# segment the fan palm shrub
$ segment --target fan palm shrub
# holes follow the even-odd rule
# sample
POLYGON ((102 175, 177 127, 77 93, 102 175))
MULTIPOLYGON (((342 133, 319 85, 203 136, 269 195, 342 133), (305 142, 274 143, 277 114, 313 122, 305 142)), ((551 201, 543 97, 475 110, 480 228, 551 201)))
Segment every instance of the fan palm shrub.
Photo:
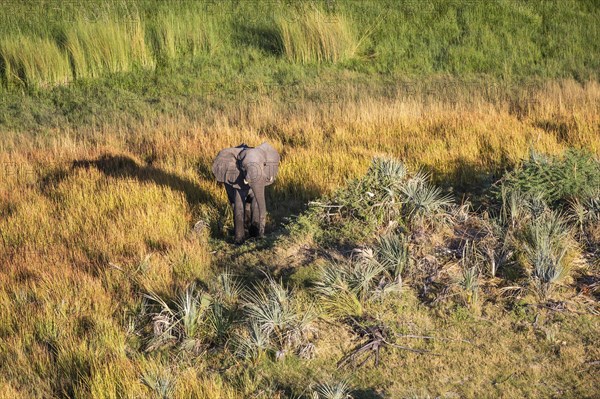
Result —
POLYGON ((385 267, 385 268, 394 280, 400 282, 402 281, 402 273, 408 268, 410 259, 409 257, 408 244, 406 239, 403 235, 389 234, 378 238, 375 248, 378 262, 385 267))
POLYGON ((464 245, 460 262, 461 270, 461 275, 460 284, 465 294, 465 302, 470 305, 475 304, 478 300, 480 272, 480 269, 483 262, 483 258, 477 249, 473 242, 467 241, 464 245))
POLYGON ((320 297, 324 307, 330 315, 335 317, 354 316, 360 316, 364 313, 365 307, 368 303, 392 293, 398 292, 401 287, 401 273, 406 265, 408 256, 406 252, 405 243, 392 238, 386 237, 377 249, 377 255, 370 249, 358 251, 359 255, 350 262, 330 263, 321 268, 319 279, 315 283, 315 291, 320 297))
POLYGON ((425 174, 417 174, 406 182, 401 188, 405 205, 404 211, 412 226, 421 229, 437 225, 446 221, 449 215, 448 211, 452 204, 452 200, 450 196, 443 194, 441 189, 429 183, 429 176, 425 174))
POLYGON ((261 284, 243 295, 243 307, 250 325, 255 324, 268 339, 281 356, 289 350, 296 350, 308 341, 315 331, 313 324, 316 314, 311 305, 304 306, 294 292, 289 291, 281 284, 269 277, 266 283, 261 284))
POLYGON ((523 252, 526 264, 529 269, 533 286, 542 298, 548 297, 556 283, 560 282, 569 272, 577 247, 576 242, 572 239, 570 228, 562 215, 550 211, 545 213, 538 218, 530 222, 525 229, 523 236, 523 252))
POLYGON ((352 397, 350 394, 350 385, 344 381, 334 383, 325 383, 319 384, 312 390, 311 395, 311 399, 351 399, 352 397))
POLYGON ((502 184, 512 191, 516 190, 529 195, 538 196, 550 205, 564 205, 570 200, 587 198, 600 187, 600 164, 591 153, 581 150, 569 149, 560 157, 550 157, 531 151, 529 158, 513 171, 507 174, 502 180, 502 184))

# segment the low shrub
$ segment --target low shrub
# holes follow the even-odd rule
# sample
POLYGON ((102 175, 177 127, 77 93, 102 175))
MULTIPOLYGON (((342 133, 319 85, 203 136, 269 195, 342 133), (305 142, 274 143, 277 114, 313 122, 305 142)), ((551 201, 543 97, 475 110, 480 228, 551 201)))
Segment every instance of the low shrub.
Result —
POLYGON ((550 157, 531 151, 529 159, 525 161, 518 167, 503 178, 501 184, 505 190, 520 192, 533 198, 537 197, 552 205, 565 205, 569 200, 584 199, 588 198, 600 188, 600 163, 588 152, 581 150, 570 149, 561 157, 550 157))

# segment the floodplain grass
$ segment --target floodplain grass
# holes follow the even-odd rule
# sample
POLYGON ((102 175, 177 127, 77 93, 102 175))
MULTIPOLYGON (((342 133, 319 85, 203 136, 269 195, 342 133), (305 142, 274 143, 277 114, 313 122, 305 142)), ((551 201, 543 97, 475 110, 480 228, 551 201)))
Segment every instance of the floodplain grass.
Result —
MULTIPOLYGON (((214 14, 218 39, 206 48, 204 31, 190 39, 195 50, 178 51, 170 70, 154 74, 151 23, 166 10, 150 12, 138 3, 141 25, 113 25, 119 41, 106 46, 122 49, 100 61, 132 72, 105 77, 97 67, 99 77, 30 93, 2 91, 0 118, 0 247, 0 397, 141 397, 165 395, 172 398, 297 397, 334 390, 356 397, 405 397, 421 391, 423 396, 588 397, 596 395, 599 347, 597 242, 597 197, 565 200, 580 202, 576 239, 587 244, 558 259, 565 264, 578 260, 542 299, 530 294, 534 282, 557 273, 531 273, 538 246, 513 249, 515 236, 536 227, 526 213, 544 211, 543 200, 519 211, 516 196, 514 209, 494 230, 477 214, 454 215, 436 186, 459 202, 464 194, 477 196, 516 165, 527 165, 531 147, 544 154, 558 156, 571 147, 588 150, 591 158, 600 156, 600 89, 596 80, 588 80, 598 62, 594 29, 587 29, 599 10, 589 3, 479 3, 470 12, 461 1, 452 4, 403 2, 365 40, 359 58, 320 63, 317 55, 307 64, 288 60, 272 48, 274 19, 249 13, 248 3, 231 3, 227 15, 214 14), (214 183, 209 167, 217 150, 244 142, 257 145, 267 139, 283 154, 278 181, 268 189, 270 238, 233 248, 227 240, 231 217, 223 188, 214 183), (402 206, 375 206, 368 223, 330 210, 327 200, 349 181, 372 171, 370 185, 347 185, 346 205, 360 197, 359 209, 402 196, 394 182, 421 168, 431 174, 431 191, 443 204, 423 211, 451 217, 444 224, 424 223, 431 235, 418 233, 420 223, 408 223, 402 206), (434 337, 415 346, 431 354, 410 352, 391 347, 381 350, 381 366, 339 370, 336 363, 357 345, 358 337, 342 319, 349 314, 365 325, 371 316, 397 334, 434 337), (143 294, 174 300, 193 283, 202 295, 210 291, 219 305, 199 313, 193 295, 180 303, 187 328, 180 330, 181 341, 147 350, 154 315, 143 294), (492 273, 478 273, 477 287, 461 278, 461 270, 473 270, 463 236, 453 248, 455 222, 476 241, 480 230, 489 227, 508 255, 492 273), (331 302, 317 300, 313 310, 326 317, 303 319, 324 262, 333 259, 345 265, 330 271, 344 272, 354 287, 330 294, 331 302), (268 316, 259 323, 236 324, 242 292, 264 277, 258 270, 265 270, 284 283, 255 293, 270 299, 250 309, 268 316), (474 82, 447 75, 408 80, 409 86, 384 84, 373 72, 395 75, 456 71, 465 74, 488 71, 474 82), (520 91, 482 85, 504 74, 514 77, 570 77, 575 79, 543 80, 520 91), (343 257, 346 250, 359 247, 367 257, 372 245, 374 258, 357 266, 343 257), (249 82, 274 81, 276 89, 243 94, 249 82), (194 91, 206 79, 217 87, 207 100, 194 91), (459 46, 444 54, 439 40, 442 30, 459 46), (377 250, 377 238, 400 233, 385 250, 377 250), (243 33, 231 38, 228 23, 245 14, 249 17, 234 26, 243 33), (373 156, 397 157, 404 163, 384 162, 370 167, 373 156), (144 36, 147 44, 132 51, 128 41, 144 36), (182 68, 176 58, 192 55, 198 59, 182 68), (299 341, 301 346, 283 356, 276 351, 299 341), (287 311, 282 323, 273 324, 273 312, 287 311), (487 51, 477 49, 475 32, 480 32, 487 51), (202 57, 218 43, 214 62, 202 57), (295 217, 317 198, 321 205, 295 217), (198 336, 200 344, 189 345, 183 337, 198 336), (522 21, 521 28, 512 34, 510 21, 522 21), (237 275, 236 282, 221 274, 224 268, 237 275), (394 274, 402 276, 402 285, 389 284, 394 274), (527 50, 511 56, 516 42, 527 50), (265 39, 249 45, 246 35, 265 39), (580 252, 588 256, 589 264, 581 265, 580 252), (311 218, 316 210, 325 228, 311 218), (220 75, 213 70, 217 64, 226 66, 220 75), (296 220, 282 230, 284 218, 296 220), (492 7, 496 20, 485 19, 492 7), (306 333, 319 332, 306 343, 306 333), (494 35, 492 24, 505 35, 494 35)), ((21 25, 24 42, 72 27, 90 33, 101 23, 45 25, 25 12, 27 7, 0 14, 2 35, 21 25)), ((370 27, 383 10, 376 2, 340 2, 338 14, 347 16, 347 28, 370 27)), ((87 73, 86 55, 81 55, 82 73, 87 73)), ((579 175, 571 191, 581 193, 579 175)), ((299 24, 297 14, 286 23, 299 24)))
MULTIPOLYGON (((400 313, 410 332, 468 339, 491 352, 494 360, 487 366, 480 365, 481 352, 454 344, 433 346, 445 358, 462 360, 443 363, 434 356, 406 354, 392 350, 381 355, 386 364, 405 369, 399 384, 396 373, 370 367, 346 374, 335 370, 335 364, 352 345, 352 336, 341 327, 321 326, 310 374, 304 362, 291 354, 278 363, 267 343, 251 331, 239 333, 248 341, 241 360, 259 369, 263 377, 248 377, 236 367, 222 374, 209 370, 222 360, 168 349, 146 353, 138 335, 144 326, 136 310, 143 293, 156 292, 168 297, 193 280, 211 282, 210 262, 225 263, 241 275, 247 266, 264 268, 264 263, 290 262, 274 254, 250 252, 236 261, 227 245, 214 255, 208 241, 194 239, 191 229, 204 207, 228 207, 222 188, 212 183, 211 177, 190 169, 190 165, 209 164, 214 150, 236 140, 259 140, 257 133, 244 134, 240 127, 221 125, 224 137, 202 132, 193 122, 182 120, 161 125, 144 136, 123 141, 116 133, 98 132, 93 151, 88 141, 63 141, 51 150, 25 135, 5 159, 28 164, 36 172, 24 179, 17 173, 2 178, 2 190, 17 194, 3 197, 2 242, 11 253, 3 252, 2 264, 11 266, 1 274, 0 331, 5 340, 0 356, 18 360, 1 369, 9 389, 30 397, 50 397, 73 393, 84 397, 105 394, 142 396, 166 389, 176 398, 193 394, 199 397, 234 397, 254 394, 259 397, 285 397, 285 389, 301 394, 311 377, 318 381, 337 374, 349 379, 351 387, 380 390, 384 396, 404 395, 417 388, 440 395, 451 391, 469 397, 489 389, 508 397, 551 394, 555 389, 530 382, 559 377, 564 391, 579 397, 593 391, 593 372, 582 362, 595 360, 595 319, 568 315, 556 320, 551 311, 541 314, 549 325, 557 325, 561 357, 553 357, 557 347, 537 338, 536 333, 498 310, 479 292, 479 305, 494 324, 485 321, 453 324, 422 304, 406 280, 400 296, 386 296, 385 302, 365 301, 358 307, 338 303, 345 314, 382 314, 387 323, 403 323, 396 318, 400 313), (127 151, 135 161, 106 166, 101 163, 71 170, 72 161, 101 159, 107 149, 127 151), (141 159, 154 153, 148 179, 144 173, 127 173, 128 168, 145 167, 141 159), (213 204, 197 202, 194 191, 200 188, 216 199, 213 204), (451 382, 463 380, 465 366, 477 377, 468 384, 451 382), (579 376, 565 377, 565 370, 580 367, 588 370, 579 376), (57 342, 61 367, 56 369, 52 358, 57 342), (505 353, 506 344, 518 349, 519 358, 505 353), (195 182, 190 186, 180 186, 183 176, 195 182), (186 251, 193 261, 173 261, 182 258, 186 251), (536 372, 542 354, 544 371, 536 372), (516 367, 520 374, 507 379, 516 367), (177 278, 178 268, 187 278, 177 278), (180 187, 194 194, 186 197, 180 187), (144 253, 153 255, 140 263, 144 253), (151 178, 162 170, 170 173, 151 178), (50 242, 52 251, 42 251, 50 242), (424 369, 433 376, 425 378, 424 369), (160 353, 172 353, 165 359, 160 353)), ((299 118, 272 138, 284 155, 280 179, 271 194, 270 206, 276 218, 289 214, 277 205, 310 181, 321 194, 342 184, 348 172, 357 177, 367 170, 372 153, 363 153, 365 142, 377 142, 382 136, 368 133, 359 137, 339 129, 331 142, 320 141, 322 132, 309 118, 299 118), (303 163, 317 156, 318 165, 336 173, 332 181, 323 178, 320 169, 308 169, 303 163), (289 144, 300 127, 314 136, 315 143, 289 144), (354 147, 362 160, 349 168, 340 168, 349 158, 343 149, 354 147), (323 145, 338 155, 328 162, 321 155, 323 145)), ((518 136, 530 128, 531 119, 520 121, 507 111, 495 114, 493 118, 473 112, 458 125, 450 113, 430 114, 435 123, 419 122, 422 109, 413 104, 417 116, 383 120, 386 127, 415 132, 423 129, 423 140, 438 140, 440 125, 460 136, 459 126, 480 130, 480 140, 488 136, 481 127, 490 129, 517 128, 498 147, 514 145, 526 156, 529 144, 518 136)), ((370 105, 354 125, 345 120, 345 128, 357 133, 371 124, 371 111, 386 104, 370 105)), ((567 146, 551 133, 540 131, 542 147, 558 152, 567 146)), ((403 149, 406 135, 387 136, 385 145, 403 149)), ((460 139, 450 146, 463 156, 472 151, 460 139)), ((422 157, 419 150, 405 154, 416 166, 422 157)), ((405 175, 403 169, 384 167, 387 173, 405 175)), ((448 154, 433 165, 449 161, 448 154)), ((442 305, 440 312, 454 312, 442 305)), ((301 287, 293 287, 304 295, 306 291, 301 287)), ((218 233, 212 240, 224 238, 218 233)))
POLYGON ((282 47, 282 52, 289 60, 302 63, 321 62, 336 62, 348 60, 358 55, 360 43, 346 18, 340 15, 331 16, 315 7, 310 8, 306 6, 306 10, 296 20, 292 21, 281 16, 276 19, 276 28, 279 43, 282 47))
MULTIPOLYGON (((210 56, 228 69, 235 70, 244 58, 264 73, 275 63, 283 62, 296 80, 304 75, 298 65, 321 66, 341 75, 350 72, 385 75, 395 77, 447 74, 458 76, 475 76, 483 74, 513 82, 533 76, 545 79, 576 78, 579 82, 598 78, 599 31, 595 28, 600 10, 584 1, 544 1, 525 4, 508 0, 480 3, 465 0, 449 3, 438 0, 427 1, 422 7, 415 1, 366 3, 359 1, 306 1, 293 6, 285 2, 226 1, 223 5, 207 1, 166 3, 141 0, 132 2, 122 1, 105 2, 45 3, 43 7, 35 7, 30 3, 3 2, 0 20, 0 37, 22 36, 24 41, 53 40, 60 48, 64 43, 64 30, 76 29, 88 44, 72 40, 73 69, 82 76, 99 73, 97 66, 102 64, 103 74, 119 71, 131 71, 134 64, 151 69, 160 58, 189 62, 190 58, 200 58, 209 49, 220 48, 210 56), (147 52, 150 47, 156 48, 154 55, 147 52)), ((53 85, 53 76, 62 70, 46 63, 39 75, 45 79, 41 86, 53 85)), ((24 59, 35 57, 35 51, 22 47, 24 59)))
POLYGON ((68 57, 52 39, 31 37, 20 35, 16 36, 5 37, 0 40, 0 54, 4 85, 9 88, 47 88, 55 85, 66 84, 73 79, 68 57))
POLYGON ((204 15, 200 13, 196 13, 191 10, 180 11, 174 11, 170 10, 161 12, 153 18, 149 28, 151 40, 154 48, 156 59, 165 62, 172 62, 179 59, 192 59, 202 53, 206 53, 214 49, 218 45, 218 41, 215 30, 214 21, 209 15, 204 15))
POLYGON ((76 78, 97 78, 106 74, 132 71, 135 67, 151 69, 155 67, 155 61, 146 43, 144 26, 139 16, 131 19, 127 25, 108 16, 106 18, 91 23, 82 19, 77 20, 65 27, 64 38, 64 47, 68 51, 76 78))

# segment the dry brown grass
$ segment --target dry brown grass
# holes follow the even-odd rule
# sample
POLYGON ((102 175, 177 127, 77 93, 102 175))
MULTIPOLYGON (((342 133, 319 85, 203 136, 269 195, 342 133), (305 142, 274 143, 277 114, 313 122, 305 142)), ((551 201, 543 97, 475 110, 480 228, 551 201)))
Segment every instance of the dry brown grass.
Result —
MULTIPOLYGON (((582 85, 569 81, 550 83, 534 95, 530 106, 509 101, 487 102, 476 96, 460 97, 455 103, 409 98, 384 99, 363 95, 351 101, 353 90, 340 94, 337 102, 325 106, 313 103, 281 104, 264 97, 258 104, 230 105, 220 110, 209 110, 203 119, 163 118, 129 126, 106 126, 99 130, 58 130, 42 137, 3 131, 0 160, 5 169, 0 182, 0 386, 6 397, 46 397, 70 395, 97 397, 145 396, 148 391, 139 378, 147 369, 170 369, 175 382, 174 397, 235 397, 236 392, 214 372, 203 373, 204 360, 191 365, 173 360, 165 367, 159 357, 141 355, 139 340, 127 327, 134 323, 141 291, 169 292, 195 279, 206 280, 211 274, 211 263, 222 255, 209 253, 208 232, 198 235, 190 230, 198 218, 209 218, 216 225, 227 217, 225 191, 214 182, 208 166, 219 149, 245 142, 253 146, 268 139, 283 155, 279 179, 269 192, 273 221, 301 209, 306 201, 340 186, 347 179, 364 173, 373 154, 391 154, 411 165, 432 169, 436 179, 468 182, 482 173, 497 170, 517 162, 532 148, 555 155, 570 146, 585 147, 600 155, 600 86, 595 81, 582 85), (202 374, 202 381, 190 378, 202 374)), ((531 331, 514 341, 506 320, 492 330, 484 323, 467 327, 487 351, 485 367, 479 364, 482 354, 454 345, 434 348, 452 357, 448 363, 432 357, 423 362, 416 356, 398 356, 396 364, 410 366, 399 381, 391 371, 377 376, 370 371, 358 379, 370 384, 386 383, 390 392, 408 394, 405 385, 430 387, 435 392, 458 388, 466 374, 472 377, 469 388, 461 391, 466 397, 483 392, 488 377, 498 381, 493 392, 516 398, 528 380, 541 384, 549 376, 560 376, 560 369, 578 368, 586 347, 570 329, 560 335, 574 344, 561 350, 561 362, 537 359, 531 331), (512 370, 512 375, 493 375, 494 370, 512 370)), ((420 307, 414 318, 425 317, 424 323, 433 323, 420 307)), ((238 395, 245 384, 251 385, 251 380, 236 385, 238 395)), ((580 392, 588 392, 592 386, 584 385, 580 392)), ((532 391, 543 394, 550 391, 539 388, 532 391)))

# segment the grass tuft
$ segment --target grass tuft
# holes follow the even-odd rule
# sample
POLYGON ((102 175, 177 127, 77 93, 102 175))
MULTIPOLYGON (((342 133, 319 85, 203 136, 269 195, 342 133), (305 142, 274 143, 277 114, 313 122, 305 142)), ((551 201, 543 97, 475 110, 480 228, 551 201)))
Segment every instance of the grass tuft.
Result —
POLYGON ((551 292, 555 284, 563 280, 571 268, 572 257, 568 256, 569 252, 577 251, 571 237, 570 227, 562 216, 554 212, 547 212, 535 219, 526 227, 524 238, 524 250, 526 259, 531 271, 531 277, 534 286, 542 298, 546 298, 551 292))
POLYGON ((144 69, 154 69, 155 62, 146 44, 144 27, 139 16, 132 17, 127 25, 112 16, 105 16, 102 20, 91 23, 82 19, 78 19, 71 25, 65 28, 64 36, 65 46, 71 58, 74 73, 76 78, 97 78, 108 73, 114 73, 131 71, 136 67, 144 69))
MULTIPOLYGON (((300 300, 294 293, 289 291, 282 285, 269 277, 266 283, 256 287, 253 291, 247 292, 244 296, 244 307, 252 329, 258 326, 263 334, 267 336, 276 350, 278 358, 285 356, 286 352, 290 350, 297 350, 307 343, 314 330, 312 324, 315 315, 310 306, 302 308, 300 300)), ((259 335, 251 335, 257 343, 259 335)))
POLYGON ((68 56, 59 48, 55 42, 47 38, 31 37, 21 35, 7 37, 0 39, 0 57, 4 72, 3 79, 8 87, 24 87, 43 88, 67 83, 73 79, 70 67, 68 56))
POLYGON ((350 59, 358 54, 359 41, 355 39, 350 24, 346 18, 340 15, 332 16, 315 7, 310 8, 306 5, 304 12, 300 13, 298 18, 291 20, 283 16, 276 17, 276 30, 283 54, 290 60, 301 63, 324 62, 337 62, 350 59))
POLYGON ((151 22, 150 35, 154 50, 157 59, 164 62, 171 62, 178 59, 190 59, 203 53, 207 53, 215 47, 216 43, 212 22, 206 15, 190 10, 179 10, 179 12, 170 11, 162 12, 151 22))

